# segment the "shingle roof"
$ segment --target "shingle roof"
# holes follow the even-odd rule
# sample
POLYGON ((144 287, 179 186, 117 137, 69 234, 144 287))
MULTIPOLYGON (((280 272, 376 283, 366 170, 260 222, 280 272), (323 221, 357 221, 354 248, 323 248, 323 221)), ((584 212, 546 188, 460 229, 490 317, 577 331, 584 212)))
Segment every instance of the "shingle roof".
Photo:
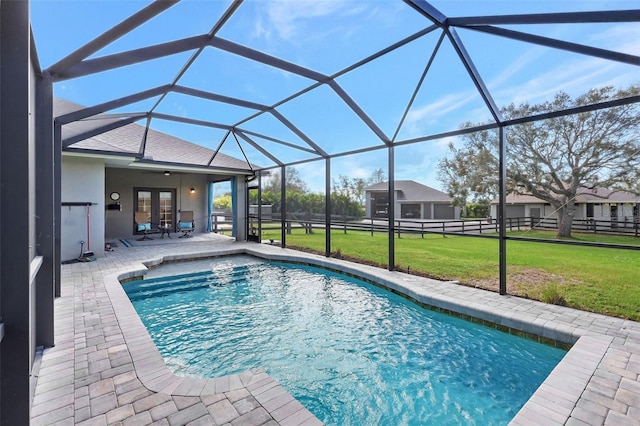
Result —
MULTIPOLYGON (((426 201, 445 202, 452 202, 452 198, 443 192, 428 186, 419 183, 412 180, 395 180, 394 185, 395 190, 398 194, 397 199, 399 201, 409 201, 422 202, 426 201)), ((365 188, 365 191, 388 191, 388 182, 380 182, 365 188)))
MULTIPOLYGON (((195 144, 161 132, 149 129, 147 136, 144 160, 146 162, 173 163, 189 166, 206 166, 213 154, 213 150, 195 144)), ((68 151, 91 151, 96 154, 105 153, 114 154, 137 155, 139 151, 144 136, 145 128, 139 124, 131 123, 113 130, 103 133, 75 143, 63 150, 68 151)), ((117 122, 120 118, 104 114, 100 114, 97 119, 73 122, 62 126, 62 136, 63 140, 82 134, 98 127, 117 122)), ((210 167, 214 168, 237 169, 244 171, 252 171, 247 162, 218 152, 210 167)), ((54 114, 58 116, 82 109, 82 106, 55 97, 54 102, 54 114)))

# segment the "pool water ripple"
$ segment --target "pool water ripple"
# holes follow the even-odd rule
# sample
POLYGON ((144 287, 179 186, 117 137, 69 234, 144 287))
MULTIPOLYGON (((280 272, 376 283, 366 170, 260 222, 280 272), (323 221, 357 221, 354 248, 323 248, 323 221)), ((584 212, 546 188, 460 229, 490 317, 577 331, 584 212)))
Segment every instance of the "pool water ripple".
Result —
POLYGON ((213 261, 208 275, 152 279, 125 284, 125 288, 168 365, 178 375, 216 377, 262 367, 323 422, 332 425, 393 424, 507 424, 564 355, 564 351, 421 308, 404 298, 353 278, 311 267, 262 262, 232 267, 226 262, 220 266, 213 261))

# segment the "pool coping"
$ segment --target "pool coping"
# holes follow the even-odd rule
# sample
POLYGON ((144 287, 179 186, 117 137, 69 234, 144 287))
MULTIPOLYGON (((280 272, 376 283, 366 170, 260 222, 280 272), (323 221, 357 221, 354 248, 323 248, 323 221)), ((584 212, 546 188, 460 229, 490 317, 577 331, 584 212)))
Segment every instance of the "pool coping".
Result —
POLYGON ((122 330, 124 341, 128 348, 136 375, 144 387, 153 392, 171 396, 200 397, 242 390, 246 390, 266 411, 273 419, 279 422, 295 419, 294 424, 317 425, 323 424, 260 367, 237 374, 212 378, 183 377, 175 375, 167 366, 121 284, 121 280, 136 277, 148 270, 143 264, 143 268, 135 268, 106 275, 103 280, 107 294, 112 304, 116 318, 122 330))
MULTIPOLYGON (((543 421, 547 424, 563 424, 570 418, 584 391, 610 347, 614 337, 597 333, 550 315, 545 318, 539 314, 539 309, 551 310, 560 316, 574 310, 510 296, 498 296, 503 300, 512 302, 510 308, 501 310, 476 299, 479 290, 456 285, 456 298, 443 290, 443 282, 326 257, 263 245, 256 245, 160 256, 143 262, 140 266, 111 273, 104 277, 104 284, 123 332, 125 341, 130 351, 136 373, 143 384, 150 390, 174 396, 200 396, 244 388, 251 393, 276 420, 283 419, 282 406, 294 400, 281 386, 261 368, 235 375, 209 379, 176 376, 167 367, 123 289, 120 281, 140 278, 151 268, 164 263, 245 254, 268 260, 301 263, 349 274, 378 284, 430 308, 459 316, 466 319, 549 344, 573 345, 570 350, 514 418, 510 424, 530 424, 543 421), (529 308, 518 310, 520 300, 529 308)), ((578 311, 582 317, 591 317, 591 321, 606 319, 617 323, 625 320, 578 311)), ((314 420, 314 416, 298 403, 299 414, 314 420)))

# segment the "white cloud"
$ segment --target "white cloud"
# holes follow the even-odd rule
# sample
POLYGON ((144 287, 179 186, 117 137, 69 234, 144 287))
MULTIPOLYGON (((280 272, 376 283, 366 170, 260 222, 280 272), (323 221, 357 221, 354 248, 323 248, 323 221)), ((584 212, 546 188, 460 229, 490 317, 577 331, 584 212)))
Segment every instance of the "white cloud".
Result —
MULTIPOLYGON (((356 13, 356 9, 352 10, 347 9, 347 5, 353 5, 353 2, 337 0, 329 1, 302 1, 282 0, 280 1, 269 1, 263 3, 266 9, 266 14, 269 19, 269 24, 273 32, 277 33, 278 37, 285 40, 294 41, 299 38, 308 36, 309 33, 305 30, 308 25, 312 25, 319 18, 325 18, 345 13, 356 13)), ((325 28, 330 31, 330 26, 325 28)), ((313 30, 317 31, 317 27, 313 30)))
MULTIPOLYGON (((535 75, 521 84, 509 83, 506 79, 499 81, 504 87, 499 87, 493 80, 490 85, 496 89, 493 93, 499 105, 505 105, 509 103, 538 102, 551 99, 557 92, 564 91, 575 97, 593 88, 611 85, 618 87, 623 87, 640 80, 640 72, 634 66, 589 56, 566 52, 559 56, 546 54, 560 51, 536 46, 535 51, 527 52, 508 68, 535 75), (531 71, 519 66, 530 62, 531 71), (553 59, 559 57, 563 60, 553 59)), ((588 39, 585 39, 584 44, 621 52, 627 52, 635 54, 640 51, 640 28, 636 26, 617 25, 596 33, 598 26, 590 26, 592 30, 588 39)), ((505 71, 499 76, 510 77, 509 72, 505 71)))
POLYGON ((592 33, 587 42, 595 46, 616 51, 637 55, 640 50, 640 26, 636 24, 630 25, 621 24, 605 29, 604 31, 592 33))

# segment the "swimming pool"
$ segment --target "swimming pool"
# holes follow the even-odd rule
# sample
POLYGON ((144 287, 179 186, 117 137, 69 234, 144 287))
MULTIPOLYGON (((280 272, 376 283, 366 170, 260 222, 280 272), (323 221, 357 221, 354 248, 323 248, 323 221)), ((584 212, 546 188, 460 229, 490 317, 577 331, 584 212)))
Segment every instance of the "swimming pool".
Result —
POLYGON ((507 424, 566 352, 422 308, 404 298, 372 285, 347 276, 312 267, 268 262, 242 256, 239 260, 226 258, 193 264, 193 273, 162 277, 161 267, 152 272, 145 280, 128 283, 124 287, 169 367, 177 374, 210 377, 236 373, 261 366, 323 422, 340 425, 381 424, 507 424))

